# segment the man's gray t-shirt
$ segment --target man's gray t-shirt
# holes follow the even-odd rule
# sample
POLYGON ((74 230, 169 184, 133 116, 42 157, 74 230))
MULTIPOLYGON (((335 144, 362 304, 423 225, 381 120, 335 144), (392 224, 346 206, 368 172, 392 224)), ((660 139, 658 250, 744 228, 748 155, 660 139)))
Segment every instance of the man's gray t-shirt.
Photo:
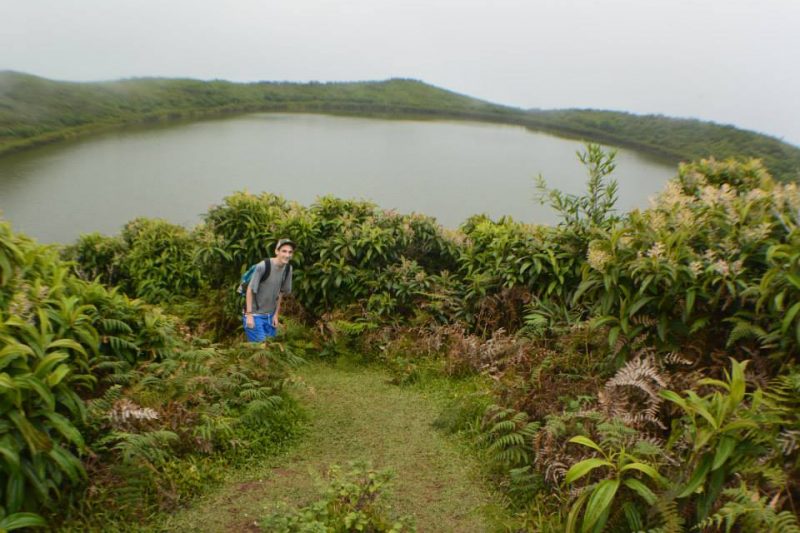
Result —
POLYGON ((284 271, 287 266, 283 266, 277 265, 275 261, 270 258, 271 264, 269 277, 261 282, 265 272, 265 265, 263 261, 258 263, 250 281, 248 289, 254 293, 255 297, 253 303, 253 314, 272 314, 275 312, 279 293, 290 294, 292 286, 292 270, 288 272, 284 281, 283 279, 284 271))

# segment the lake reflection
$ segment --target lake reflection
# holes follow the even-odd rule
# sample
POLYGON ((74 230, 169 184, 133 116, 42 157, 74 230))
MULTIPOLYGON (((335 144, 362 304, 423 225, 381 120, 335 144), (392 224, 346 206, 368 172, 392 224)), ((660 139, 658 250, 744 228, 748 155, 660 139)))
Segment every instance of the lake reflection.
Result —
MULTIPOLYGON (((495 218, 506 214, 527 222, 552 223, 557 219, 550 209, 535 202, 534 177, 541 172, 550 186, 578 195, 585 190, 587 175, 574 154, 583 147, 580 142, 528 131, 521 127, 451 121, 401 121, 300 114, 253 114, 227 119, 116 132, 0 158, 0 209, 15 229, 47 242, 72 242, 81 232, 117 233, 125 222, 138 216, 157 217, 188 225, 197 223, 210 206, 236 190, 269 191, 307 205, 323 194, 370 200, 385 208, 432 215, 445 226, 455 228, 472 214, 485 213, 495 218)), ((618 153, 616 177, 619 182, 619 209, 642 208, 675 172, 675 167, 624 149, 618 153)))

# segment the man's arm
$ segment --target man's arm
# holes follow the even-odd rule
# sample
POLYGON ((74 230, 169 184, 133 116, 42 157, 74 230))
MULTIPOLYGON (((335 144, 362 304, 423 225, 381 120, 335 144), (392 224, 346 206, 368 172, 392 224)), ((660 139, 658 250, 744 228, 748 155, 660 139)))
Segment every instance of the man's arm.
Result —
POLYGON ((245 308, 246 320, 246 324, 248 328, 254 328, 254 319, 252 314, 253 308, 253 294, 249 286, 248 286, 246 290, 246 303, 245 308))
POLYGON ((246 289, 246 300, 245 304, 246 324, 248 328, 254 328, 254 319, 252 315, 255 307, 254 296, 258 288, 265 269, 264 264, 259 264, 256 268, 250 281, 250 283, 246 289))
POLYGON ((291 293, 292 285, 292 271, 291 266, 287 265, 286 269, 287 268, 291 269, 287 273, 287 275, 282 284, 279 292, 278 297, 276 304, 276 309, 273 318, 273 326, 277 328, 278 326, 278 316, 280 312, 282 299, 283 295, 291 293))
POLYGON ((277 328, 279 324, 279 319, 278 319, 281 307, 282 297, 282 293, 279 293, 278 298, 276 304, 276 308, 273 317, 272 324, 273 322, 273 327, 277 328))

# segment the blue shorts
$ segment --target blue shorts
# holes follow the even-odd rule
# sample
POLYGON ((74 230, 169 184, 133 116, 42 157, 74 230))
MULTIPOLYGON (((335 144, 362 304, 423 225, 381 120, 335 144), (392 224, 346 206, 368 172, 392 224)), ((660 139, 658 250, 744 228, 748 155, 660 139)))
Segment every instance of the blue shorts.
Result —
POLYGON ((253 315, 254 324, 254 328, 247 328, 247 317, 243 314, 243 325, 247 341, 252 342, 262 342, 267 338, 276 336, 277 332, 276 328, 272 325, 273 315, 271 314, 264 315, 253 315))

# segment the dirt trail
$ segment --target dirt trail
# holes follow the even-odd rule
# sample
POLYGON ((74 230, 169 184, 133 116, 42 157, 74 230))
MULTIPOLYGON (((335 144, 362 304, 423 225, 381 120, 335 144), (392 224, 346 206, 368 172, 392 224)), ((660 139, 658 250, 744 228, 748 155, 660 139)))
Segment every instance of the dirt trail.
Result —
POLYGON ((314 480, 332 464, 345 466, 352 461, 367 461, 376 469, 390 468, 395 474, 389 501, 393 510, 400 515, 413 515, 419 532, 481 532, 494 530, 485 518, 499 511, 486 487, 476 475, 478 469, 474 461, 449 438, 430 426, 439 412, 436 400, 418 390, 388 385, 386 374, 378 370, 361 368, 341 369, 319 364, 311 364, 301 369, 299 373, 306 385, 297 393, 309 415, 311 427, 306 437, 287 454, 246 472, 235 473, 232 481, 172 518, 163 527, 170 531, 259 531, 256 523, 282 503, 294 507, 316 501, 320 492, 314 480))

